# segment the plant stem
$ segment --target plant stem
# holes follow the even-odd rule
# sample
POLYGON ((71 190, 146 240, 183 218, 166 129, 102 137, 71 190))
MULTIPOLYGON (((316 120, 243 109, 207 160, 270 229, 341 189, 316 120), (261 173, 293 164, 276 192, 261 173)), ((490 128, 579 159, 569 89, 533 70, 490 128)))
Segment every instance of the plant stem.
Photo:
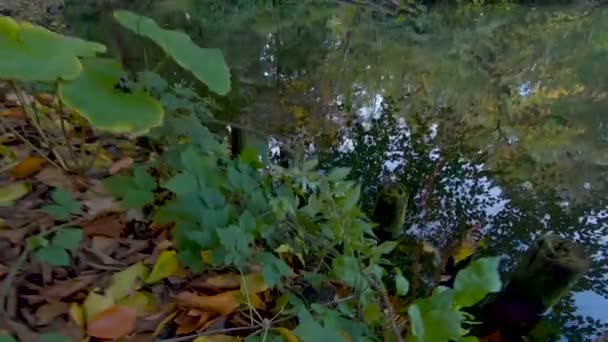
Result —
POLYGON ((22 141, 48 161, 51 164, 56 167, 60 169, 64 169, 65 171, 65 167, 63 167, 58 164, 48 157, 43 151, 38 148, 25 137, 22 135, 14 128, 8 123, 4 117, 0 116, 0 123, 8 129, 14 134, 22 141))
POLYGON ((59 96, 57 96, 58 100, 58 107, 60 122, 62 133, 64 137, 66 143, 74 165, 78 171, 82 171, 81 166, 79 162, 76 154, 73 148, 72 143, 66 129, 65 125, 65 121, 63 108, 63 104, 59 96))
POLYGON ((41 138, 56 158, 58 162, 63 170, 68 170, 68 168, 58 152, 54 148, 50 141, 39 124, 39 119, 37 111, 35 107, 35 103, 32 103, 32 108, 29 108, 26 102, 26 100, 21 91, 17 85, 14 81, 9 81, 27 117, 31 119, 32 126, 35 128, 41 138))
POLYGON ((395 323, 394 319, 395 315, 395 311, 393 307, 389 297, 386 289, 383 284, 379 280, 375 279, 370 276, 368 278, 373 288, 381 294, 384 303, 385 309, 385 315, 394 334, 397 342, 404 342, 401 332, 395 323))

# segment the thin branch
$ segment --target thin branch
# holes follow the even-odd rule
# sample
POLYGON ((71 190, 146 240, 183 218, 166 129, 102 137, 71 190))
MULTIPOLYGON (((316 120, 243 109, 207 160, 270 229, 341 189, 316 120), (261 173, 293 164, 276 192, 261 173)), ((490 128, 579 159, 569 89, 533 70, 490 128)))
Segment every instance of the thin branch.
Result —
POLYGON ((22 141, 26 144, 41 156, 46 159, 49 163, 60 169, 64 169, 65 171, 65 168, 61 166, 48 157, 46 153, 45 153, 37 147, 31 142, 8 123, 6 119, 2 116, 0 116, 0 123, 8 129, 14 134, 22 141))
POLYGON ((399 328, 396 324, 394 320, 395 315, 395 311, 393 307, 389 297, 386 289, 383 284, 370 276, 368 278, 373 288, 381 294, 384 303, 385 309, 385 315, 387 319, 390 323, 389 323, 394 334, 397 342, 404 342, 401 332, 399 328))
POLYGON ((73 162, 76 169, 81 170, 81 166, 79 162, 76 154, 72 145, 72 143, 66 129, 65 122, 63 107, 63 104, 60 98, 58 96, 58 107, 60 122, 62 133, 63 135, 73 162))

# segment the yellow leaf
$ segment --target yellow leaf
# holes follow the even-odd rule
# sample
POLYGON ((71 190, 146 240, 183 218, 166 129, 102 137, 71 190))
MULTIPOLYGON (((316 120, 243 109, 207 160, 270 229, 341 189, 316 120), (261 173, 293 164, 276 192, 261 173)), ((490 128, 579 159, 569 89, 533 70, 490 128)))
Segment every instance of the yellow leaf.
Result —
POLYGON ((29 193, 31 189, 29 185, 25 183, 14 183, 0 188, 0 207, 5 206, 9 207, 14 205, 14 202, 23 197, 29 193))
POLYGON ((235 311, 240 305, 241 293, 237 290, 233 291, 229 291, 210 296, 203 296, 190 292, 185 291, 180 293, 175 296, 176 303, 181 306, 198 308, 209 311, 217 312, 223 315, 227 315, 235 311))
POLYGON ((168 323, 170 322, 177 316, 178 312, 179 311, 176 311, 169 315, 158 324, 154 332, 154 336, 158 336, 163 330, 168 323))
POLYGON ((45 159, 37 156, 30 156, 21 161, 21 162, 11 169, 11 175, 17 179, 21 179, 26 178, 34 174, 39 171, 45 162, 45 159))
POLYGON ((118 301, 118 304, 127 307, 135 309, 138 316, 143 316, 150 313, 154 312, 156 308, 156 300, 154 296, 149 292, 142 291, 138 291, 118 301))
POLYGON ((119 301, 135 291, 140 287, 136 280, 141 279, 142 281, 148 277, 148 268, 141 261, 130 266, 124 270, 117 273, 112 276, 111 284, 105 292, 112 297, 115 301, 119 301))
POLYGON ((270 287, 265 283, 263 275, 260 273, 251 273, 241 278, 241 293, 245 294, 249 293, 250 295, 265 291, 270 287))
POLYGON ((177 254, 175 250, 169 251, 163 251, 160 255, 158 259, 146 281, 146 284, 152 284, 171 276, 179 270, 179 262, 177 258, 177 254))
POLYGON ((238 337, 226 335, 216 334, 218 335, 201 336, 197 337, 193 342, 237 342, 241 340, 238 337))
POLYGON ((298 342, 300 341, 296 335, 290 330, 282 327, 274 328, 275 332, 276 331, 284 338, 286 342, 298 342))
POLYGON ((290 245, 286 244, 282 244, 274 250, 277 253, 289 253, 293 251, 290 245))
POLYGON ((212 251, 208 250, 204 251, 202 251, 200 252, 201 256, 203 262, 208 265, 212 265, 212 251))
POLYGON ((69 312, 70 316, 75 323, 76 323, 78 327, 83 328, 84 328, 85 324, 85 319, 84 314, 83 307, 77 303, 76 304, 75 302, 70 304, 69 312))
POLYGON ((114 300, 111 296, 107 295, 101 295, 92 291, 91 291, 83 303, 83 308, 87 324, 89 323, 93 316, 113 306, 114 304, 114 300))

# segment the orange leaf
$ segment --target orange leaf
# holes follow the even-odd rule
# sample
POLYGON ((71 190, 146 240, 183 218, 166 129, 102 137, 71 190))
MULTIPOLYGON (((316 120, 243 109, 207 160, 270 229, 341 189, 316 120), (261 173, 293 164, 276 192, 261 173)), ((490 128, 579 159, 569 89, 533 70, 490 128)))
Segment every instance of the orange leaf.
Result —
POLYGON ((240 305, 240 291, 237 290, 233 291, 229 291, 211 296, 202 296, 189 292, 181 292, 176 297, 176 304, 187 307, 194 307, 219 313, 223 315, 227 315, 235 311, 240 305))
POLYGON ((14 178, 21 179, 26 178, 38 172, 41 168, 45 162, 45 159, 37 156, 30 156, 25 159, 11 169, 11 173, 14 178))
POLYGON ((116 339, 130 333, 134 328, 136 320, 136 310, 124 306, 116 305, 95 315, 89 323, 87 331, 90 336, 103 339, 116 339))
POLYGON ((175 322, 179 325, 176 331, 177 335, 187 334, 192 332, 197 329, 199 318, 195 316, 188 315, 187 312, 184 312, 175 319, 175 322))

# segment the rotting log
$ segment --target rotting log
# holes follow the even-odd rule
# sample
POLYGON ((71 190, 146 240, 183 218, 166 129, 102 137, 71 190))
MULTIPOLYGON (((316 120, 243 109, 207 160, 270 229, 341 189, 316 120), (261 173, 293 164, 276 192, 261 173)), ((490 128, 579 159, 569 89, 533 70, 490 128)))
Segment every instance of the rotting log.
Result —
POLYGON ((473 328, 473 334, 480 337, 482 341, 525 341, 524 337, 528 335, 541 319, 543 314, 559 301, 586 272, 590 265, 590 259, 581 247, 566 239, 553 235, 547 235, 535 242, 529 249, 512 274, 510 279, 502 291, 487 303, 478 308, 473 308, 472 312, 478 320, 484 322, 478 326, 473 328))
POLYGON ((373 222, 377 223, 376 234, 378 238, 382 241, 393 239, 401 235, 407 209, 408 201, 408 194, 403 185, 395 182, 388 182, 383 187, 378 195, 372 217, 373 222))

